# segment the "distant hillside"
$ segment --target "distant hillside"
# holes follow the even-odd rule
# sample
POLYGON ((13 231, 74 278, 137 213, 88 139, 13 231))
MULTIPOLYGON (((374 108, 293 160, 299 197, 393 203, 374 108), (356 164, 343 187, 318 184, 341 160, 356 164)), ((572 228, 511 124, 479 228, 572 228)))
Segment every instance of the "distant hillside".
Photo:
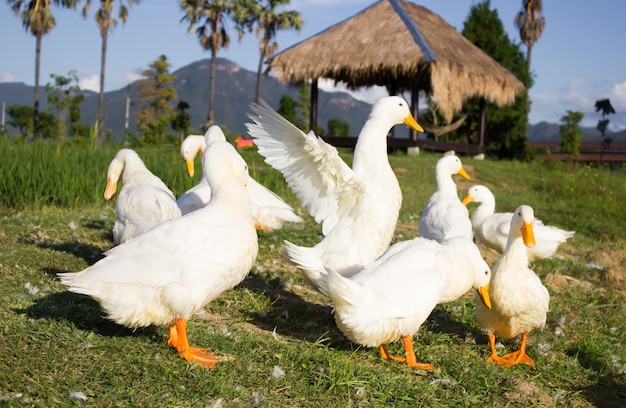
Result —
MULTIPOLYGON (((245 123, 249 121, 247 115, 250 111, 249 106, 253 102, 256 83, 256 73, 242 68, 229 60, 217 58, 215 105, 215 120, 218 125, 225 126, 231 132, 246 134, 245 123)), ((193 129, 199 130, 205 122, 208 109, 210 59, 205 59, 190 64, 173 72, 177 76, 174 85, 178 94, 178 100, 185 100, 190 106, 189 110, 193 129)), ((329 118, 339 118, 349 124, 351 134, 357 136, 369 113, 371 105, 356 99, 346 93, 328 93, 320 90, 319 95, 318 123, 326 129, 329 118)), ((126 95, 130 90, 131 101, 129 130, 136 134, 136 118, 138 110, 138 90, 135 82, 121 89, 105 93, 105 128, 111 130, 115 138, 122 139, 125 117, 126 95)), ((22 83, 0 83, 0 103, 5 102, 7 107, 13 105, 32 105, 33 97, 33 87, 22 83)), ((272 77, 263 77, 261 96, 273 107, 277 107, 281 96, 286 94, 298 100, 298 89, 281 83, 272 77)), ((529 127, 529 141, 560 141, 559 124, 541 122, 529 127)), ((96 118, 98 94, 90 91, 84 91, 85 100, 82 106, 82 121, 86 124, 94 123, 96 118)), ((600 133, 594 128, 581 128, 585 140, 600 140, 600 133)), ((41 110, 47 109, 46 90, 42 87, 40 91, 41 110)), ((608 135, 614 140, 626 141, 626 130, 608 135)), ((403 131, 395 137, 405 137, 403 131)))
MULTIPOLYGON (((557 124, 545 122, 541 122, 529 126, 528 139, 530 142, 539 141, 561 141, 560 130, 560 124, 557 124)), ((580 129, 583 136, 583 140, 588 141, 600 141, 602 137, 600 132, 594 127, 581 127, 580 129)), ((618 132, 608 132, 604 135, 616 141, 626 141, 626 129, 618 132)))
MULTIPOLYGON (((249 106, 253 102, 256 83, 256 73, 246 70, 227 60, 218 58, 216 76, 215 111, 215 123, 226 126, 229 131, 246 134, 245 122, 249 121, 247 115, 250 111, 249 106)), ((188 65, 173 72, 176 76, 174 84, 178 94, 178 100, 185 100, 190 106, 189 112, 192 122, 192 127, 197 130, 205 123, 208 110, 210 60, 206 59, 188 65)), ((348 123, 352 134, 358 134, 369 113, 371 105, 357 100, 345 93, 329 93, 320 91, 319 98, 318 123, 326 129, 329 118, 338 118, 348 123)), ((105 128, 111 130, 114 136, 119 139, 123 136, 127 87, 114 91, 106 92, 104 98, 105 128)), ((33 87, 20 83, 0 83, 0 103, 4 101, 7 107, 15 104, 32 105, 33 97, 33 87)), ((274 77, 263 77, 261 96, 273 107, 277 107, 281 96, 286 94, 297 100, 298 89, 279 83, 274 77)), ((82 106, 82 123, 89 124, 96 121, 98 93, 85 91, 85 100, 82 106)), ((129 86, 131 98, 129 129, 136 133, 136 117, 138 110, 138 89, 135 82, 129 86)), ((40 90, 40 105, 42 110, 47 108, 46 92, 43 86, 40 90)))

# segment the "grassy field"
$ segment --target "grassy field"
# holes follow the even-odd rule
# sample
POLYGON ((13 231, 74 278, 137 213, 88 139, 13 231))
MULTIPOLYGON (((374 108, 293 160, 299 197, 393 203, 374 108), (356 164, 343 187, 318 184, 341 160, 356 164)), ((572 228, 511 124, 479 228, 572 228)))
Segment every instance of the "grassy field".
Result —
MULTIPOLYGON (((482 161, 461 157, 472 181, 457 180, 460 196, 474 183, 486 184, 495 192, 498 211, 511 211, 521 203, 532 205, 537 217, 552 225, 576 231, 574 238, 560 248, 556 259, 536 261, 532 266, 552 294, 546 329, 530 334, 528 351, 537 367, 520 366, 507 369, 485 362, 489 351, 485 334, 476 326, 474 300, 469 294, 453 303, 438 306, 414 339, 418 361, 434 363, 438 369, 432 373, 381 360, 376 349, 361 348, 345 339, 335 326, 331 305, 307 287, 297 270, 286 263, 280 252, 283 239, 309 246, 319 241, 319 227, 307 216, 281 178, 253 151, 244 152, 253 176, 285 198, 307 221, 302 225, 290 225, 275 233, 259 235, 260 251, 256 265, 243 283, 222 295, 189 322, 189 333, 192 344, 209 347, 225 360, 213 371, 183 361, 166 344, 167 328, 155 327, 133 331, 103 319, 99 305, 90 298, 69 293, 54 278, 57 272, 78 271, 97 261, 112 244, 111 231, 115 215, 114 203, 104 202, 105 171, 115 150, 60 152, 44 147, 1 146, 0 153, 0 323, 0 406, 26 406, 311 407, 447 406, 546 407, 626 407, 626 348, 625 319, 626 291, 625 230, 626 174, 559 163, 531 163, 482 161)), ((438 155, 423 153, 419 156, 393 155, 389 158, 403 188, 404 200, 395 240, 400 241, 416 237, 419 214, 434 189, 434 168, 438 155)), ((138 150, 149 168, 179 195, 198 181, 188 179, 176 147, 138 150)), ((489 264, 493 264, 498 254, 480 247, 489 264)), ((507 352, 517 347, 517 340, 501 344, 507 352)), ((401 344, 393 344, 389 350, 402 354, 401 344)))

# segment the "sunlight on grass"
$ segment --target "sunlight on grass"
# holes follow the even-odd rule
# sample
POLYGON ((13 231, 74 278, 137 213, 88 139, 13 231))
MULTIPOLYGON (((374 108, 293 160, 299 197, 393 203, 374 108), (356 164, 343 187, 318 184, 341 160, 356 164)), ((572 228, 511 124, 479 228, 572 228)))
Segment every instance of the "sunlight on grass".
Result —
MULTIPOLYGON (((469 294, 452 303, 438 306, 413 340, 418 360, 436 364, 437 371, 430 373, 380 359, 377 349, 359 347, 344 338, 334 323, 332 308, 322 296, 309 289, 299 272, 285 261, 281 253, 283 239, 309 246, 320 241, 320 228, 303 210, 279 173, 268 167, 253 149, 242 152, 255 178, 286 199, 306 220, 270 234, 259 234, 260 255, 249 276, 239 286, 221 296, 190 321, 189 334, 196 344, 215 349, 224 360, 215 370, 206 370, 182 360, 166 345, 167 328, 155 327, 132 331, 104 319, 102 311, 94 300, 67 292, 56 280, 55 273, 80 270, 97 261, 112 245, 111 232, 115 216, 114 203, 105 202, 102 195, 107 164, 116 152, 112 149, 56 152, 44 146, 19 147, 0 144, 0 167, 6 176, 0 185, 0 333, 3 340, 0 344, 0 401, 8 406, 272 406, 322 407, 329 406, 523 406, 620 407, 626 399, 626 333, 624 322, 626 303, 626 268, 623 205, 626 200, 626 174, 559 163, 482 161, 461 157, 472 180, 457 180, 460 196, 473 184, 484 184, 494 189, 498 211, 511 211, 521 203, 529 203, 546 223, 577 231, 575 237, 562 246, 554 259, 536 261, 532 267, 550 291, 551 303, 546 328, 532 332, 528 351, 537 367, 522 366, 505 369, 486 362, 489 350, 485 334, 476 326, 474 299, 469 294)), ((439 155, 424 153, 415 157, 396 152, 389 157, 403 190, 403 203, 395 241, 416 237, 420 212, 434 189, 434 167, 439 155)), ((138 150, 146 165, 179 195, 199 181, 187 177, 176 147, 138 150)), ((495 251, 479 247, 490 264, 498 257, 495 251)), ((518 338, 497 345, 508 352, 516 348, 518 338)), ((403 353, 401 344, 391 344, 392 353, 403 353)), ((351 153, 341 151, 349 162, 351 153)))

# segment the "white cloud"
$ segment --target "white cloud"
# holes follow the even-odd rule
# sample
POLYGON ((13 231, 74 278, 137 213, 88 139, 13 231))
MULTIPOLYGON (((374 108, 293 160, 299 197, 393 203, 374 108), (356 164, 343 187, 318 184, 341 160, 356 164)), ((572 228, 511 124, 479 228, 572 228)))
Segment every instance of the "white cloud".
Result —
POLYGON ((14 82, 17 80, 16 79, 15 75, 9 72, 4 71, 0 71, 0 82, 14 82))
POLYGON ((90 76, 79 80, 79 84, 78 84, 81 90, 89 90, 98 93, 100 88, 100 80, 99 75, 92 75, 90 76))
POLYGON ((530 123, 536 123, 540 121, 557 122, 568 110, 582 112, 584 116, 581 126, 595 127, 601 117, 600 113, 595 111, 595 104, 597 100, 608 98, 617 113, 608 116, 609 121, 609 129, 614 131, 626 128, 626 80, 611 85, 604 82, 599 83, 578 78, 574 78, 554 94, 539 94, 531 92, 532 103, 530 115, 530 123))
POLYGON ((113 85, 112 89, 118 89, 123 88, 132 83, 138 80, 143 79, 143 76, 138 72, 142 71, 138 69, 139 70, 133 71, 121 71, 117 81, 115 85, 113 85))
POLYGON ((318 84, 319 89, 328 92, 345 92, 357 99, 369 103, 373 103, 382 97, 387 96, 388 93, 385 87, 380 86, 376 86, 364 88, 360 88, 355 91, 349 90, 344 82, 340 82, 335 85, 335 81, 331 79, 320 78, 318 84))

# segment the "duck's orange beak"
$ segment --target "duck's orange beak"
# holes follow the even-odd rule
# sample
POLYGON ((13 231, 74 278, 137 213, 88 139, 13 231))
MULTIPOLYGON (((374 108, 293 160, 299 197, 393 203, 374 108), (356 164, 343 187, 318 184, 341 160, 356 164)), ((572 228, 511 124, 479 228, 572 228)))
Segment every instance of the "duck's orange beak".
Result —
POLYGON ((530 223, 524 222, 523 226, 522 227, 522 236, 525 246, 532 248, 536 245, 536 243, 534 235, 532 222, 530 223))
POLYGON ((424 129, 420 126, 411 114, 410 115, 410 112, 408 116, 404 118, 403 123, 407 126, 416 131, 424 133, 424 129))
POLYGON ((107 179, 107 184, 104 192, 104 196, 105 200, 109 200, 113 197, 116 192, 117 187, 117 183, 114 182, 109 179, 108 181, 107 179))
POLYGON ((491 309, 491 304, 489 294, 489 283, 483 287, 477 289, 478 294, 482 302, 487 308, 491 309))
POLYGON ((470 180, 470 177, 466 172, 462 166, 461 168, 458 172, 458 174, 462 176, 464 178, 468 180, 470 180))
POLYGON ((467 195, 466 195, 462 201, 462 204, 465 205, 466 205, 473 201, 473 199, 469 194, 467 195))
POLYGON ((185 160, 186 167, 189 177, 193 177, 194 173, 195 173, 194 164, 194 160, 185 160))

